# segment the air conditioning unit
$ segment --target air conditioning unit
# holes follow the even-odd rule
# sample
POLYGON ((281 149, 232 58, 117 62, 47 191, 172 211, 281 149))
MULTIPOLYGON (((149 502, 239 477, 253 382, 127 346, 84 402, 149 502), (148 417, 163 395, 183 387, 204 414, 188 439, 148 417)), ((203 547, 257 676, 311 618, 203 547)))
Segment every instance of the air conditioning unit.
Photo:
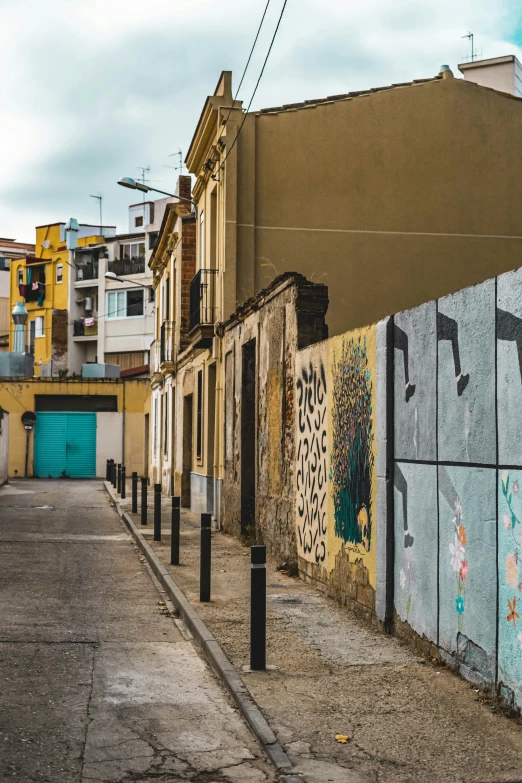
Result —
POLYGON ((91 297, 85 297, 84 302, 84 307, 86 311, 92 311, 93 309, 93 298, 91 297))

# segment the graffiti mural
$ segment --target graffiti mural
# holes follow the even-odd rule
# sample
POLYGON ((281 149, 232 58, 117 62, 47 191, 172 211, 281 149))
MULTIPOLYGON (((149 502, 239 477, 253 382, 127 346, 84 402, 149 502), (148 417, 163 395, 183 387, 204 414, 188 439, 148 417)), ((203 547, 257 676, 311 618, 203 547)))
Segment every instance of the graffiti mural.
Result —
POLYGON ((344 543, 359 546, 368 553, 372 545, 372 484, 374 461, 372 402, 372 370, 369 363, 366 337, 343 341, 340 357, 333 356, 332 411, 332 448, 330 474, 334 504, 335 533, 344 543))
POLYGON ((514 693, 514 702, 520 705, 522 701, 522 571, 522 471, 503 471, 499 477, 499 511, 501 523, 499 527, 499 553, 498 560, 499 582, 499 678, 503 685, 507 685, 514 693))
POLYGON ((302 366, 296 382, 297 396, 297 465, 296 469, 297 505, 297 530, 299 555, 310 562, 323 564, 327 553, 326 539, 327 535, 327 424, 326 377, 324 364, 322 360, 315 367, 312 361, 302 366))

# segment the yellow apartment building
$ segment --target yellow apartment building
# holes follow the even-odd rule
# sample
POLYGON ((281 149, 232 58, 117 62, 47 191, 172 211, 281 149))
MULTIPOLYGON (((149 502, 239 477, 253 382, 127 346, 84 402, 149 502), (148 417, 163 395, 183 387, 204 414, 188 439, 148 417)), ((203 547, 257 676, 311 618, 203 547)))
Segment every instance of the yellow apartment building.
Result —
MULTIPOLYGON (((98 227, 82 224, 72 219, 67 223, 56 223, 36 227, 35 253, 11 262, 10 273, 10 306, 12 310, 16 302, 23 301, 28 311, 26 327, 26 351, 34 356, 34 376, 53 376, 67 369, 68 330, 70 306, 69 296, 73 288, 71 274, 73 267, 73 248, 104 242, 98 227)), ((10 333, 10 350, 13 350, 13 329, 10 333)))

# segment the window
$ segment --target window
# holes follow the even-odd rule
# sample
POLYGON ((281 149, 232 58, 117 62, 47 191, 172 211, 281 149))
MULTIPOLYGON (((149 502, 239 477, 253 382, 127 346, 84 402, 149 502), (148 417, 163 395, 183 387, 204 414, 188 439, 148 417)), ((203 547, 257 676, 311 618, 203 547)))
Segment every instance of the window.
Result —
POLYGON ((121 318, 143 316, 144 312, 144 292, 142 288, 135 290, 107 292, 107 318, 121 318))
POLYGON ((135 227, 139 227, 143 226, 143 216, 139 216, 135 218, 135 227))
POLYGON ((199 369, 197 381, 197 426, 196 449, 196 454, 198 459, 202 459, 202 418, 203 396, 203 371, 199 369))
POLYGON ((23 284, 24 276, 23 271, 23 267, 19 267, 21 268, 18 268, 18 284, 19 286, 23 284))
POLYGON ((199 268, 201 269, 205 268, 205 231, 204 218, 204 214, 202 211, 200 218, 200 222, 199 253, 199 268))
POLYGON ((44 337, 44 317, 42 316, 37 316, 35 319, 35 338, 42 337, 44 337))
POLYGON ((135 243, 128 243, 120 245, 120 260, 141 259, 145 259, 145 242, 137 242, 135 243))
POLYGON ((8 259, 1 257, 0 258, 0 270, 9 270, 8 259))
POLYGON ((153 250, 156 244, 159 232, 150 232, 148 236, 149 242, 148 248, 149 250, 153 250))
POLYGON ((63 281, 63 265, 59 263, 56 267, 56 284, 61 284, 63 281))

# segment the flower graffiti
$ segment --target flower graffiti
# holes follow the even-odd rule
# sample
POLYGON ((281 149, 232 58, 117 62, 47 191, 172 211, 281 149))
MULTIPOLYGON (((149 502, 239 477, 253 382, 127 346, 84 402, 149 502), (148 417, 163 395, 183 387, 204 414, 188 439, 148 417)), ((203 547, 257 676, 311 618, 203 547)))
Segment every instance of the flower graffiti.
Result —
POLYGON ((516 629, 516 619, 521 617, 516 610, 517 598, 515 595, 512 600, 508 599, 507 602, 508 602, 509 612, 506 618, 508 622, 513 622, 514 629, 516 629))
POLYGON ((456 533, 454 543, 450 543, 449 547, 451 555, 451 564, 454 572, 459 574, 464 559, 465 549, 461 544, 458 536, 456 533))
POLYGON ((516 513, 513 506, 513 497, 519 497, 519 482, 516 480, 510 490, 510 476, 508 471, 503 471, 502 476, 502 492, 508 508, 509 514, 503 514, 503 523, 507 530, 511 530, 514 539, 517 545, 521 545, 522 541, 517 539, 515 535, 515 529, 522 524, 520 519, 516 513))
POLYGON ((506 582, 513 588, 517 588, 519 583, 519 574, 518 557, 518 553, 508 553, 506 557, 506 562, 505 566, 506 572, 506 582))
POLYGON ((461 501, 458 497, 454 503, 454 517, 453 521, 454 529, 454 541, 449 543, 450 559, 451 566, 453 571, 456 575, 457 587, 457 595, 455 603, 456 610, 458 617, 458 631, 462 632, 463 616, 465 609, 465 584, 469 570, 469 566, 465 556, 465 547, 467 543, 467 537, 465 528, 462 523, 463 513, 461 501))

